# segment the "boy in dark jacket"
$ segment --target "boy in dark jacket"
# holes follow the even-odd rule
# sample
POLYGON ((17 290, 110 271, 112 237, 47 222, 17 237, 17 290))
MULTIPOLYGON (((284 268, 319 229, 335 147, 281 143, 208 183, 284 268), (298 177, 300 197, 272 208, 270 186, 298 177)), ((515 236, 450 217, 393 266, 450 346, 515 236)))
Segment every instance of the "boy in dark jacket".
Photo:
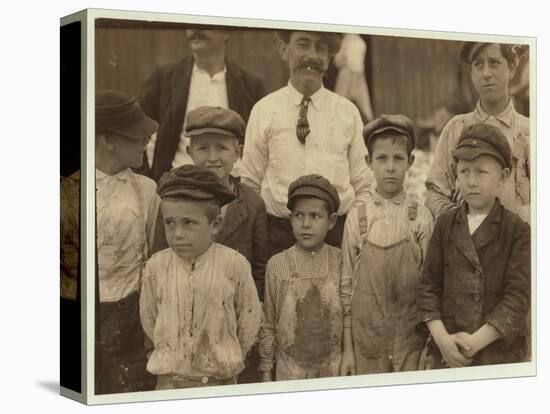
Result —
POLYGON ((433 338, 429 352, 446 366, 451 367, 517 362, 522 361, 525 353, 526 317, 530 307, 530 228, 525 222, 502 206, 496 195, 508 178, 512 164, 511 150, 507 139, 497 128, 487 124, 475 124, 465 128, 452 155, 457 159, 457 181, 464 199, 462 205, 443 214, 438 218, 428 250, 417 300, 420 321, 419 330, 426 324, 433 338))

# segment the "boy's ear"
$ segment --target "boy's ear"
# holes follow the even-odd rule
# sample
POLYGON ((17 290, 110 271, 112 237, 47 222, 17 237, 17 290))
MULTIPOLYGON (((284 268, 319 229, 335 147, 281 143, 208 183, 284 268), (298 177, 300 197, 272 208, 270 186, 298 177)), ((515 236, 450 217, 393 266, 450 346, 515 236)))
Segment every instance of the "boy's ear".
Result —
POLYGON ((221 214, 219 214, 212 220, 211 225, 212 229, 212 233, 214 236, 217 235, 222 227, 223 219, 221 214))
POLYGON ((335 225, 336 225, 338 217, 336 212, 332 213, 331 214, 329 217, 329 223, 328 227, 330 231, 335 225))
POLYGON ((509 168, 503 168, 501 172, 502 175, 501 176, 502 180, 505 180, 510 176, 511 172, 509 168))
POLYGON ((410 153, 408 159, 408 165, 407 169, 411 168, 415 161, 415 157, 413 153, 410 153))
POLYGON ((115 141, 115 137, 109 134, 101 134, 99 138, 103 146, 107 149, 111 151, 114 149, 115 141))

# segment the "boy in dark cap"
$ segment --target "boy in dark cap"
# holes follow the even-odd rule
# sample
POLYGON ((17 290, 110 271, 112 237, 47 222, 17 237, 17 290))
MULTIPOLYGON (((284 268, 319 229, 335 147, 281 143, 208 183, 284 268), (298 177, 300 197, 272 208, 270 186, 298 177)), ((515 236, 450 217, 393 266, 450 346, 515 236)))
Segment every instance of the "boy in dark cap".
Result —
POLYGON ((276 363, 275 380, 283 380, 338 376, 341 357, 342 333, 342 308, 339 291, 341 268, 341 250, 325 243, 326 234, 335 225, 340 201, 337 191, 328 180, 319 175, 308 175, 297 178, 289 187, 287 207, 291 212, 290 221, 296 241, 294 246, 272 257, 267 264, 263 322, 259 340, 260 366, 263 381, 271 381, 274 359, 276 363))
POLYGON ((467 126, 461 135, 456 148, 452 153, 457 163, 457 184, 464 198, 462 205, 443 214, 438 218, 429 246, 418 293, 418 330, 429 330, 433 338, 428 351, 432 361, 441 362, 450 367, 518 362, 523 360, 526 350, 526 316, 530 307, 530 227, 516 215, 504 208, 497 196, 509 177, 512 166, 512 154, 507 139, 498 128, 482 123, 467 126))
POLYGON ((236 251, 213 241, 222 223, 221 208, 235 199, 235 194, 225 186, 216 174, 210 170, 192 165, 185 165, 164 174, 158 184, 158 192, 161 198, 161 209, 169 248, 155 253, 147 263, 142 288, 140 302, 141 321, 145 332, 154 344, 147 366, 148 371, 157 376, 157 389, 183 388, 236 383, 235 377, 245 368, 243 362, 255 340, 260 326, 261 308, 248 260, 236 251))
MULTIPOLYGON (((231 175, 233 166, 240 154, 245 132, 245 124, 239 114, 229 109, 219 107, 203 106, 189 112, 186 119, 186 136, 190 138, 190 145, 187 149, 195 165, 206 168, 216 173, 225 186, 236 194, 236 199, 221 208, 223 224, 215 236, 215 242, 223 244, 236 250, 245 256, 252 266, 252 272, 260 300, 263 300, 263 295, 265 272, 265 267, 267 260, 267 230, 265 206, 260 196, 247 186, 231 175)), ((167 247, 164 226, 158 226, 155 239, 154 253, 167 247)))
MULTIPOLYGON (((96 93, 95 101, 96 197, 97 258, 99 298, 97 313, 99 327, 96 340, 95 394, 141 391, 153 388, 154 378, 147 373, 143 331, 139 319, 139 289, 144 265, 149 256, 160 199, 156 193, 156 184, 148 178, 133 173, 131 169, 140 167, 143 159, 143 153, 150 136, 157 130, 157 123, 145 115, 132 95, 116 90, 101 90, 96 93)), ((62 180, 62 195, 76 203, 72 216, 64 216, 61 225, 62 253, 68 246, 72 238, 78 244, 78 212, 80 172, 62 180)), ((62 296, 76 298, 76 283, 67 283, 67 273, 62 274, 62 296)))
POLYGON ((416 136, 413 122, 404 115, 382 115, 366 125, 363 134, 368 153, 366 162, 375 175, 376 189, 372 195, 353 207, 346 221, 342 251, 344 262, 342 276, 342 295, 344 303, 344 348, 341 375, 379 373, 416 370, 425 338, 415 333, 416 311, 416 290, 433 225, 433 219, 429 211, 407 196, 403 183, 407 172, 414 162, 413 150, 416 145, 416 136))
POLYGON ((461 50, 460 59, 467 67, 473 85, 479 96, 479 101, 474 111, 453 117, 441 132, 435 151, 431 170, 426 183, 426 205, 435 217, 459 205, 463 197, 456 183, 456 164, 452 153, 456 146, 464 128, 472 124, 483 123, 497 127, 507 139, 512 151, 512 164, 510 168, 510 176, 501 187, 498 196, 503 206, 514 213, 519 214, 526 222, 530 222, 530 122, 528 118, 518 113, 515 109, 509 91, 510 81, 514 78, 518 64, 517 45, 476 42, 465 42, 461 50))

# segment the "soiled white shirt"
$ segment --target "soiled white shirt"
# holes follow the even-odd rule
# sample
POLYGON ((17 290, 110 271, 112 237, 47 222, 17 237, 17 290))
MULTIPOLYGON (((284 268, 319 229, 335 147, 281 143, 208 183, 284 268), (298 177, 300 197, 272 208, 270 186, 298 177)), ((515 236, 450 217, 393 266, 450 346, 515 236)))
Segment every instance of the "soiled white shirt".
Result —
POLYGON ((469 214, 467 216, 470 235, 472 235, 481 224, 488 214, 473 215, 469 214))
POLYGON ((156 185, 154 181, 144 176, 136 174, 127 168, 115 175, 108 175, 96 169, 97 247, 99 279, 100 301, 105 302, 118 301, 139 288, 141 281, 141 276, 154 235, 154 229, 161 200, 156 192, 156 185))
POLYGON ((214 243, 209 249, 190 263, 180 258, 169 248, 157 253, 147 262, 140 300, 140 315, 144 331, 154 344, 154 349, 148 361, 147 370, 154 374, 176 374, 190 379, 208 376, 224 379, 237 375, 244 367, 243 360, 257 338, 261 320, 261 308, 249 263, 241 254, 225 246, 214 243))
MULTIPOLYGON (((97 250, 100 302, 115 302, 138 290, 141 282, 141 276, 153 238, 156 220, 160 203, 160 199, 156 192, 156 183, 147 177, 133 173, 127 168, 114 175, 108 175, 96 169, 97 250)), ((62 276, 61 281, 62 297, 76 299, 76 286, 79 233, 78 222, 79 207, 80 171, 61 181, 62 208, 61 227, 61 262, 62 276)))
POLYGON ((359 112, 352 102, 322 87, 311 96, 307 117, 311 132, 307 135, 305 145, 300 143, 296 134, 296 128, 303 96, 289 83, 288 85, 264 97, 253 107, 247 127, 241 171, 242 182, 259 192, 265 203, 267 212, 278 217, 288 217, 289 211, 286 206, 289 184, 300 176, 308 174, 321 174, 331 182, 338 192, 341 202, 338 215, 346 214, 353 204, 356 197, 365 197, 373 183, 372 175, 365 162, 366 149, 362 137, 363 124, 359 112))

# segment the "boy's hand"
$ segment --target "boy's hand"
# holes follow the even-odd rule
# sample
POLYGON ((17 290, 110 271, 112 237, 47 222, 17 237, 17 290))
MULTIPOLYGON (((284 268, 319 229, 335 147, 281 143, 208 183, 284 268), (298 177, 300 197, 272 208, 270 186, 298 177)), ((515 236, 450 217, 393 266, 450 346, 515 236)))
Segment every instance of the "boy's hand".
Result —
POLYGON ((349 351, 344 350, 343 352, 342 359, 340 367, 340 375, 342 376, 355 375, 356 371, 355 358, 353 350, 349 351))
POLYGON ((470 365, 473 359, 466 356, 461 353, 460 349, 465 349, 470 350, 469 344, 459 337, 460 336, 446 334, 439 337, 439 341, 436 342, 445 361, 449 367, 464 367, 470 365))
POLYGON ((271 371, 263 371, 261 375, 261 381, 264 382, 272 382, 272 380, 271 371))
POLYGON ((451 335, 455 344, 459 347, 460 351, 465 357, 469 358, 473 358, 477 352, 473 338, 469 333, 465 332, 459 332, 451 335))

